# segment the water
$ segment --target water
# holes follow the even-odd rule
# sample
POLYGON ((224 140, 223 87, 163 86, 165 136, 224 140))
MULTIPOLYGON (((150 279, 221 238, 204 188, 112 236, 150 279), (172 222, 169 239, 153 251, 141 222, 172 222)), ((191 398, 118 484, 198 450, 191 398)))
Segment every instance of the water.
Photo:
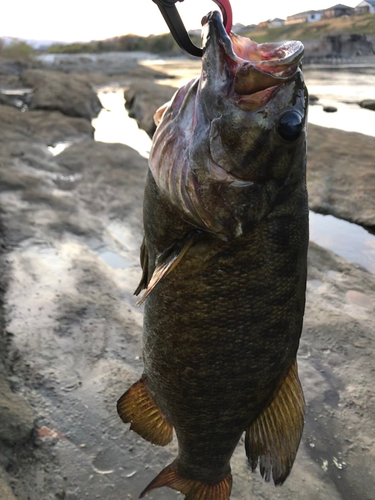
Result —
POLYGON ((129 118, 128 114, 125 108, 124 93, 124 88, 116 86, 107 86, 98 90, 98 96, 103 106, 103 108, 96 119, 92 120, 92 124, 95 128, 95 132, 94 136, 95 140, 110 143, 120 143, 125 144, 137 150, 141 156, 148 158, 149 153, 151 146, 151 141, 146 132, 138 128, 136 121, 129 118))
POLYGON ((310 93, 319 97, 319 103, 337 107, 338 111, 335 113, 325 113, 321 105, 314 105, 309 107, 309 122, 325 127, 342 129, 342 130, 362 133, 371 136, 375 136, 375 111, 364 109, 359 107, 358 102, 367 99, 375 99, 375 66, 370 68, 318 69, 304 69, 305 78, 310 93))
POLYGON ((375 236, 371 234, 362 227, 337 218, 329 215, 322 215, 310 211, 310 240, 332 251, 349 261, 359 264, 375 274, 375 236))
MULTIPOLYGON (((332 104, 340 110, 334 114, 323 113, 322 106, 310 106, 309 121, 324 126, 328 126, 375 135, 375 112, 363 109, 352 102, 368 98, 375 98, 375 68, 366 68, 353 73, 348 70, 306 70, 305 74, 311 93, 319 96, 324 104, 332 104)), ((362 227, 331 216, 326 216, 310 212, 310 240, 330 250, 347 260, 360 265, 375 273, 375 237, 362 227)), ((123 87, 110 86, 97 91, 104 108, 93 122, 95 129, 95 139, 105 142, 117 142, 125 144, 137 150, 143 157, 147 158, 151 147, 151 140, 145 132, 139 129, 135 121, 128 116, 124 106, 123 87)), ((179 86, 199 73, 200 61, 171 61, 152 61, 152 66, 177 76, 177 78, 161 82, 179 86)), ((129 265, 123 257, 110 252, 102 255, 103 260, 113 268, 125 268, 129 265)))

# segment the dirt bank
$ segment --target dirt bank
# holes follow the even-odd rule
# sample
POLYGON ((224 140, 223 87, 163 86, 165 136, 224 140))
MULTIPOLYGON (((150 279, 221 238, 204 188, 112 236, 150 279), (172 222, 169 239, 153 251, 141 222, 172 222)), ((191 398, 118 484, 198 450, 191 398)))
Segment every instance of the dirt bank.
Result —
MULTIPOLYGON (((176 454, 176 442, 164 450, 150 445, 131 432, 118 418, 115 409, 117 399, 142 372, 141 351, 142 310, 135 308, 133 293, 140 278, 138 255, 142 234, 142 202, 147 163, 137 152, 123 145, 98 143, 90 138, 91 130, 87 129, 82 140, 54 157, 46 146, 55 140, 62 140, 74 129, 81 138, 83 120, 45 111, 22 112, 7 106, 5 113, 16 112, 3 128, 7 138, 0 134, 2 154, 0 161, 0 199, 4 229, 4 261, 9 279, 3 280, 5 328, 0 336, 4 376, 12 395, 28 409, 16 412, 18 417, 30 414, 28 430, 20 441, 12 443, 0 437, 0 491, 6 500, 31 500, 136 499, 143 488, 176 454), (33 125, 34 113, 42 113, 39 125, 33 125), (48 118, 61 124, 48 127, 48 118)), ((306 315, 299 360, 300 370, 308 407, 304 437, 291 478, 278 490, 247 470, 243 443, 239 444, 233 460, 233 500, 372 500, 375 487, 374 469, 375 449, 375 403, 372 389, 374 349, 375 276, 315 245, 311 245, 309 256, 309 274, 306 315)), ((168 489, 152 493, 149 498, 176 499, 176 494, 168 489)), ((363 161, 354 149, 349 165, 363 161)))

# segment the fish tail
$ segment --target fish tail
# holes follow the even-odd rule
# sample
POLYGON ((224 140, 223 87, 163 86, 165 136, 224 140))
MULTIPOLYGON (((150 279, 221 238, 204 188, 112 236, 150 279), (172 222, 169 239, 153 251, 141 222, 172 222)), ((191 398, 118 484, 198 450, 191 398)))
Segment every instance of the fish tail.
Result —
POLYGON ((215 484, 208 484, 192 479, 185 478, 178 473, 178 459, 177 459, 164 469, 160 473, 146 488, 139 497, 142 498, 152 490, 162 487, 168 487, 185 495, 185 500, 229 500, 232 484, 232 477, 230 472, 223 480, 215 484))
POLYGON ((164 446, 171 442, 173 437, 173 426, 169 424, 154 400, 147 387, 147 379, 144 375, 140 380, 131 386, 118 401, 117 406, 117 410, 120 417, 124 423, 131 423, 130 429, 132 430, 148 441, 159 446, 164 446))
POLYGON ((305 403, 301 385, 298 377, 297 362, 295 361, 273 399, 247 430, 245 440, 246 453, 251 467, 254 473, 259 461, 260 473, 267 483, 272 478, 276 486, 282 484, 289 475, 296 456, 302 435, 304 425, 305 403))

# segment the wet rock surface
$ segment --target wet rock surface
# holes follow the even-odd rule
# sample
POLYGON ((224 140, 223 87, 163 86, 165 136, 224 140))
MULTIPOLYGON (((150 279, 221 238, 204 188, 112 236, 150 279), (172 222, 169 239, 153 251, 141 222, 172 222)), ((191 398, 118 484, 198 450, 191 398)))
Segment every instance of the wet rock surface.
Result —
MULTIPOLYGON (((80 127, 86 120, 67 117, 58 112, 32 111, 24 113, 4 105, 0 110, 1 139, 0 176, 1 217, 4 225, 3 265, 10 279, 2 281, 4 328, 0 333, 0 376, 6 375, 11 392, 26 404, 36 426, 23 443, 0 442, 0 500, 81 500, 87 498, 112 500, 137 498, 144 487, 176 454, 176 441, 165 449, 154 447, 130 431, 116 415, 116 400, 142 373, 141 348, 142 310, 135 307, 134 291, 140 278, 139 249, 142 237, 142 203, 147 161, 126 145, 98 143, 90 139, 90 129, 82 136, 80 127), (66 139, 72 130, 81 140, 54 157, 46 146, 54 141, 66 139)), ((243 442, 239 443, 232 462, 234 480, 232 500, 372 500, 375 487, 374 469, 375 449, 375 405, 373 389, 375 276, 312 243, 310 247, 306 314, 299 359, 300 374, 307 402, 306 429, 292 474, 282 488, 263 483, 258 473, 251 474, 246 464, 243 442)), ((310 126, 310 195, 314 201, 324 180, 337 172, 330 164, 345 171, 361 163, 367 154, 370 163, 371 149, 364 138, 310 126), (353 136, 351 155, 341 149, 339 137, 353 136), (324 147, 325 141, 337 145, 337 152, 324 147)), ((183 497, 170 490, 164 489, 151 493, 150 498, 169 500, 183 497)), ((164 94, 154 105, 149 94, 147 127, 156 107, 166 101, 164 94)), ((348 185, 345 202, 350 203, 353 197, 348 185)), ((363 193, 363 200, 372 199, 369 189, 363 193)))
POLYGON ((332 215, 374 230, 375 226, 375 201, 373 195, 375 184, 374 170, 375 158, 374 138, 361 134, 322 127, 310 124, 308 134, 308 164, 307 173, 309 196, 309 205, 312 210, 320 213, 332 215))

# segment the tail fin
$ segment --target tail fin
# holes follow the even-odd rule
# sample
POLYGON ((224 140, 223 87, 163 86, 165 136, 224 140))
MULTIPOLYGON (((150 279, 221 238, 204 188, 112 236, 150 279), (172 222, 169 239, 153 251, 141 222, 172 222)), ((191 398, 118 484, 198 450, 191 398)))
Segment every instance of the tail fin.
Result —
POLYGON ((131 429, 145 439, 153 444, 164 446, 171 442, 173 437, 173 427, 167 421, 152 397, 147 386, 147 378, 144 377, 129 388, 127 392, 118 400, 117 407, 118 414, 125 423, 131 423, 131 429))
POLYGON ((177 468, 178 460, 176 460, 160 472, 159 474, 146 488, 139 497, 142 498, 153 489, 156 489, 164 486, 182 493, 186 496, 186 500, 229 500, 232 484, 232 477, 230 473, 222 480, 215 484, 206 484, 199 481, 182 477, 179 473, 177 468))
POLYGON ((272 475, 275 485, 281 485, 289 475, 296 456, 302 435, 304 424, 305 404, 301 385, 298 377, 297 362, 295 361, 273 400, 250 426, 246 433, 245 443, 246 451, 252 470, 254 472, 259 462, 261 475, 266 481, 270 481, 272 475))

